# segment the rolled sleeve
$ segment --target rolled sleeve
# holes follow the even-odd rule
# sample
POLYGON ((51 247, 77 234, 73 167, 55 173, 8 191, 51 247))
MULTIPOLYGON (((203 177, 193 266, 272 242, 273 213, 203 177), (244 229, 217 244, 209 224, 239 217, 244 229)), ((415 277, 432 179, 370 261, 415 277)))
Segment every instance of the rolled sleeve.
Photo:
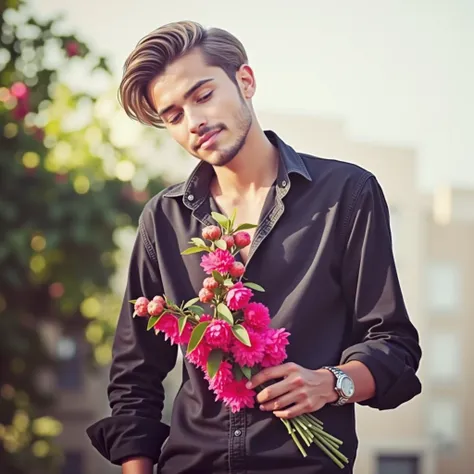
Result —
POLYGON ((156 463, 159 457, 162 445, 169 433, 169 427, 161 422, 164 399, 163 380, 176 364, 177 348, 166 342, 161 334, 155 335, 154 330, 146 331, 147 318, 137 317, 133 318, 133 306, 129 301, 144 295, 150 299, 163 293, 163 287, 159 273, 156 254, 149 238, 143 218, 140 218, 138 233, 131 256, 127 285, 114 339, 108 396, 112 412, 110 416, 95 423, 87 429, 87 433, 94 447, 107 459, 114 464, 119 465, 127 458, 140 456, 150 458, 156 463))
POLYGON ((341 365, 355 359, 367 366, 375 379, 376 393, 374 397, 361 403, 381 410, 394 408, 408 401, 421 392, 421 383, 416 374, 421 357, 418 332, 410 320, 404 301, 394 262, 388 208, 382 191, 374 176, 369 176, 361 187, 350 217, 347 222, 347 244, 345 250, 343 266, 343 290, 352 314, 351 343, 342 354, 341 365))

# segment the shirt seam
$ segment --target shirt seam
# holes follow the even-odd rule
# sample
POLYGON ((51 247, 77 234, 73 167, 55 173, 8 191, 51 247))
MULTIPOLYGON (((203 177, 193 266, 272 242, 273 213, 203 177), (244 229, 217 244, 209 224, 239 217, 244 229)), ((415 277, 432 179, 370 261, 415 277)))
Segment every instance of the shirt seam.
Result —
POLYGON ((142 219, 140 219, 139 222, 139 231, 141 236, 143 240, 144 246, 149 258, 157 265, 158 265, 158 261, 157 256, 152 244, 151 243, 146 230, 142 219))
POLYGON ((355 190, 352 196, 352 199, 347 211, 346 217, 345 217, 343 225, 343 239, 346 234, 350 224, 354 219, 353 213, 357 203, 359 199, 363 189, 368 181, 368 180, 372 178, 372 174, 368 174, 362 176, 358 182, 355 190))

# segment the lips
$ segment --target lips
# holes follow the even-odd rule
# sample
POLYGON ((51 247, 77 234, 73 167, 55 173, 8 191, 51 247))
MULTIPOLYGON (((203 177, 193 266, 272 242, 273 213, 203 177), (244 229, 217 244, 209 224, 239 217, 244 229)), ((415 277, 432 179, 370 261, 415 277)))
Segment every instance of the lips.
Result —
POLYGON ((206 149, 213 144, 217 136, 221 131, 221 129, 217 130, 214 130, 210 132, 207 133, 200 138, 197 145, 197 149, 198 148, 206 149))

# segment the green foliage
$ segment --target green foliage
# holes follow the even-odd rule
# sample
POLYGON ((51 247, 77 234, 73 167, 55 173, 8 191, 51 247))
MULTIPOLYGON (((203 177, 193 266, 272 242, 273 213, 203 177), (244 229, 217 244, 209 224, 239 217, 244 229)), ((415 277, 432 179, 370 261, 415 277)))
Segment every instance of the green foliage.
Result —
POLYGON ((46 324, 64 334, 82 332, 88 342, 91 363, 109 363, 110 345, 119 302, 112 294, 110 280, 117 269, 117 231, 135 226, 145 200, 162 189, 163 183, 157 178, 150 180, 130 149, 114 144, 111 117, 118 112, 116 102, 105 97, 98 98, 89 92, 72 90, 61 77, 72 65, 88 71, 87 75, 92 81, 97 74, 107 77, 112 87, 112 79, 106 58, 96 56, 85 43, 73 35, 56 33, 60 18, 41 23, 27 16, 20 1, 0 0, 1 28, 0 65, 0 269, 0 472, 12 474, 53 474, 57 469, 59 456, 53 441, 59 430, 54 421, 41 418, 53 406, 54 396, 41 390, 38 380, 43 371, 56 369, 54 349, 46 345, 43 335, 46 324), (53 68, 49 60, 53 53, 59 59, 53 68), (142 178, 139 187, 133 179, 140 174, 142 178))

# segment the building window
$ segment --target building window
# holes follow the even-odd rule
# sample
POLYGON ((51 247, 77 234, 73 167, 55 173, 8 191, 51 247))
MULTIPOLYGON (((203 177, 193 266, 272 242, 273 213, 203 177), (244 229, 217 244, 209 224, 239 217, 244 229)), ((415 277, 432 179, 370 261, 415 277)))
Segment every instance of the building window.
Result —
POLYGON ((437 382, 451 382, 457 379, 461 374, 461 369, 462 365, 461 360, 461 342, 458 334, 451 332, 440 332, 438 333, 432 333, 430 337, 429 346, 427 353, 428 355, 427 359, 429 374, 432 379, 437 382))
POLYGON ((76 390, 81 388, 83 384, 83 362, 81 356, 80 347, 75 337, 63 336, 58 340, 56 348, 57 364, 57 378, 58 388, 66 390, 76 390))
POLYGON ((61 474, 84 474, 84 465, 83 454, 79 451, 66 451, 64 454, 64 461, 61 470, 61 474))
POLYGON ((377 474, 420 474, 420 468, 419 457, 415 455, 394 455, 381 455, 378 457, 377 474))
POLYGON ((439 399, 437 400, 431 400, 427 406, 428 408, 427 416, 429 435, 435 442, 439 448, 449 450, 455 447, 459 442, 461 431, 461 419, 459 406, 454 399, 439 399))
POLYGON ((459 268, 452 262, 444 261, 431 262, 428 266, 427 283, 427 288, 428 292, 427 296, 429 309, 436 313, 453 313, 457 311, 460 306, 461 298, 461 277, 459 268))

